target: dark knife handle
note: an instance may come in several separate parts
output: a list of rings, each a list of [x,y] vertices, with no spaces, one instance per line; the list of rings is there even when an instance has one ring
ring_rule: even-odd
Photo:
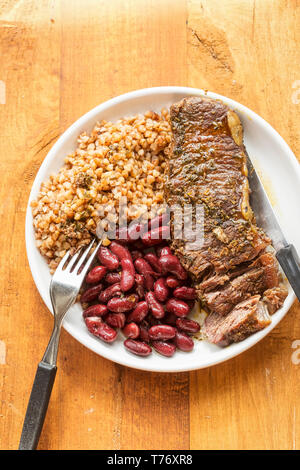
[[[57,368],[55,365],[51,365],[41,361],[38,366],[30,397],[24,422],[19,446],[19,450],[35,450],[37,446],[43,425],[55,377]]]
[[[276,257],[286,276],[299,301],[300,299],[300,261],[296,250],[293,245],[289,245],[279,250],[276,254]]]

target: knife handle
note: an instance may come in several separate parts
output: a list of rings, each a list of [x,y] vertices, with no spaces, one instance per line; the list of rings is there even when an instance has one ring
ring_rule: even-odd
[[[294,246],[291,244],[281,249],[276,253],[276,257],[286,276],[298,299],[300,302],[300,261],[296,250]]]

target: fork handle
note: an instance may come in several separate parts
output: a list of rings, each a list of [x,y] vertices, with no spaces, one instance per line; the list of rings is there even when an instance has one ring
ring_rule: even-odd
[[[19,446],[19,450],[35,450],[37,446],[43,425],[47,409],[56,374],[57,369],[56,365],[52,365],[41,361],[38,366],[33,385],[26,413],[24,422]]]

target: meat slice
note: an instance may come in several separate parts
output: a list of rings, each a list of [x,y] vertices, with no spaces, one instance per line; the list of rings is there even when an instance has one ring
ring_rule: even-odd
[[[254,294],[260,294],[265,290],[264,273],[263,268],[255,268],[236,278],[225,287],[221,289],[204,294],[205,303],[206,303],[210,311],[221,315],[225,315],[230,312],[235,305]]]
[[[288,293],[287,289],[283,286],[279,286],[271,289],[266,290],[264,293],[263,300],[266,304],[270,315],[273,315],[277,310],[281,308]]]
[[[222,286],[227,283],[230,279],[229,275],[227,274],[215,274],[203,281],[198,285],[198,289],[199,291],[198,295],[202,297],[204,293],[209,292],[217,288],[218,287]]]
[[[206,320],[202,332],[204,337],[209,341],[223,347],[228,345],[234,342],[238,342],[243,340],[252,334],[264,328],[270,324],[271,320],[265,304],[260,300],[260,296],[256,295],[238,304],[227,316],[221,317],[215,313],[211,313]]]
[[[253,265],[258,267],[249,267],[245,273],[236,277],[222,288],[215,291],[210,292],[203,295],[204,300],[210,311],[217,313],[220,315],[225,315],[231,311],[234,306],[243,300],[255,294],[261,294],[267,289],[278,286],[279,280],[277,262],[271,253],[265,253],[259,257]]]

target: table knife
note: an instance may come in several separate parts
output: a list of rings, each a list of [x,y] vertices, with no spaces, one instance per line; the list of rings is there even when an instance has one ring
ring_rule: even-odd
[[[298,299],[300,300],[300,261],[295,247],[287,242],[270,202],[262,183],[248,155],[247,158],[248,178],[251,191],[250,196],[250,204],[255,216],[257,225],[262,228],[271,239],[276,253],[276,257]]]

